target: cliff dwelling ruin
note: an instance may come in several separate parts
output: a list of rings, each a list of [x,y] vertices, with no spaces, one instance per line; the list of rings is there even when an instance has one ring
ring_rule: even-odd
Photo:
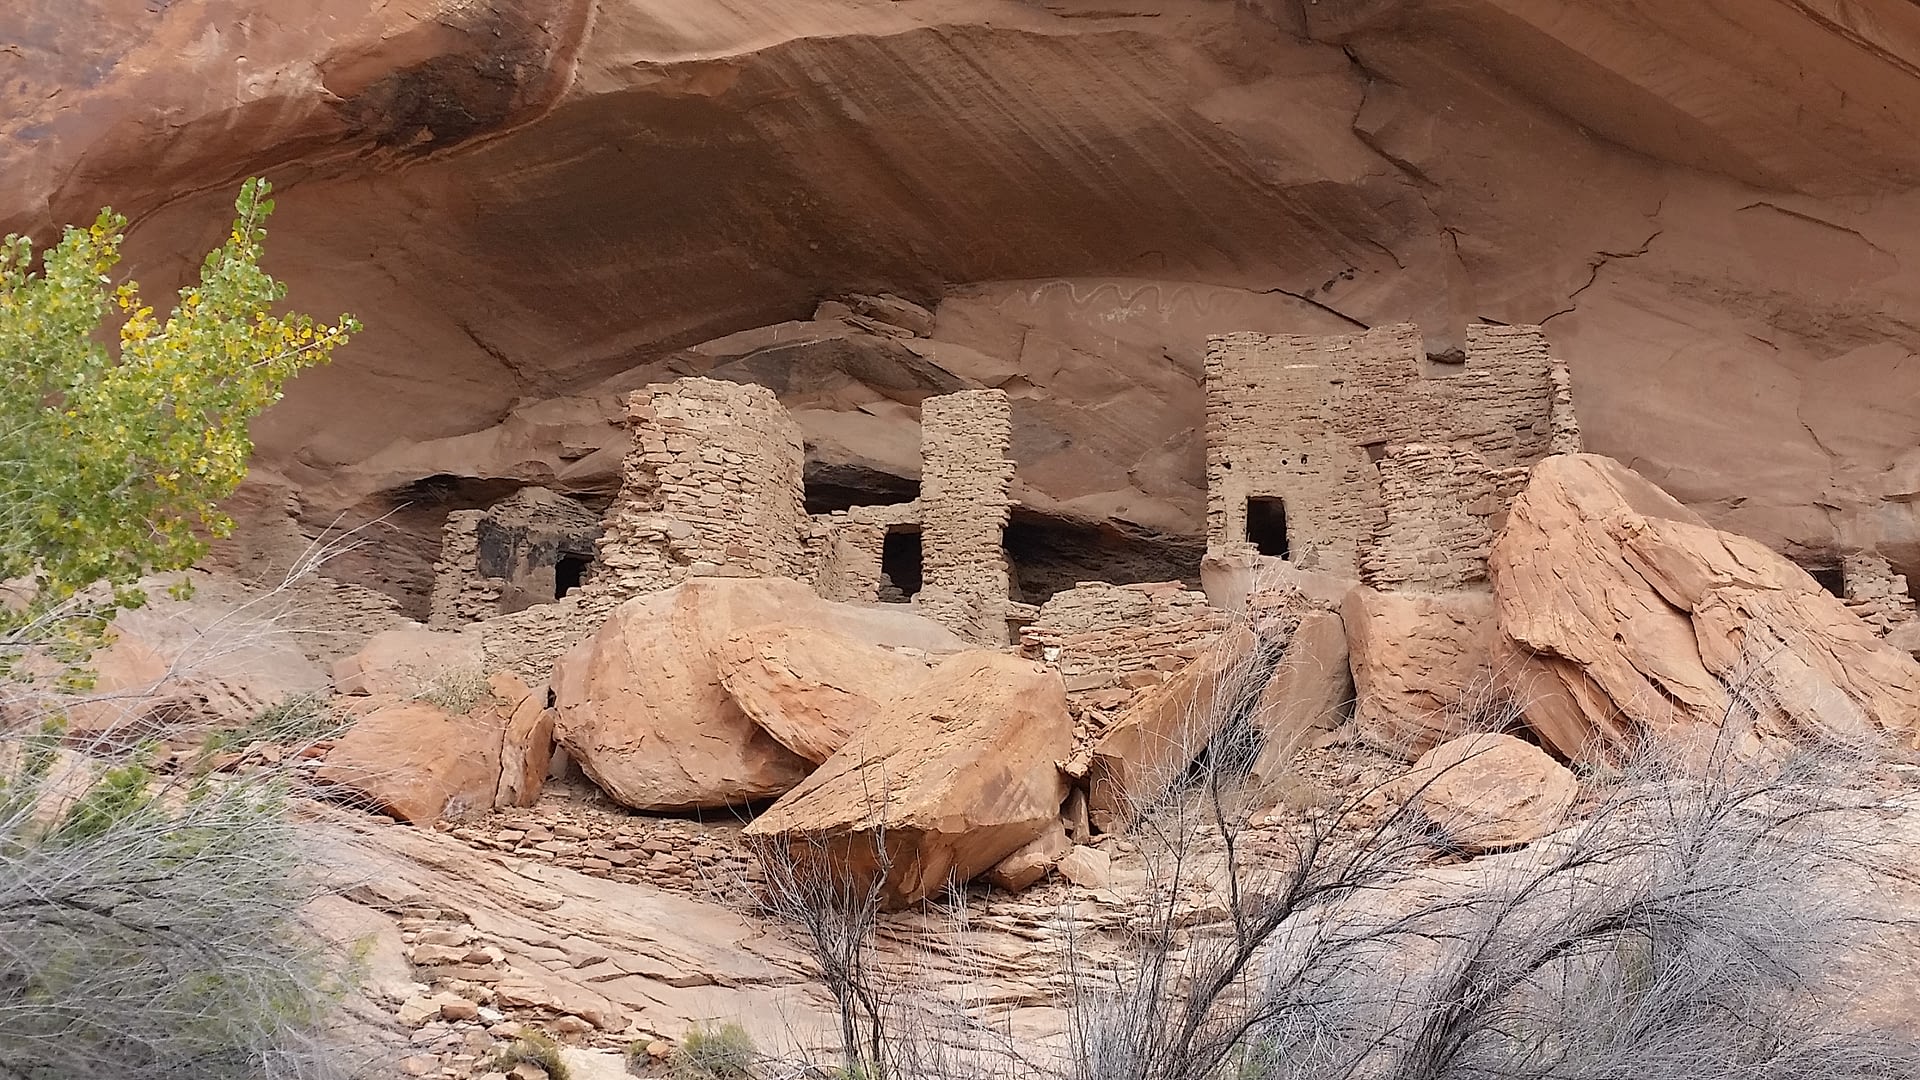
[[[1580,446],[1568,377],[1537,327],[1469,325],[1464,354],[1427,355],[1417,326],[1403,324],[1330,337],[1232,334],[1213,339],[1206,358],[1208,552],[1260,555],[1386,588],[1448,589],[1485,581],[1485,559],[1500,514],[1535,460]]]
[[[1198,638],[1199,541],[1125,534],[1113,521],[1083,523],[1017,505],[1010,401],[1001,389],[975,389],[927,397],[920,404],[920,474],[877,499],[868,485],[808,487],[803,431],[765,386],[688,376],[632,392],[625,413],[631,436],[618,494],[603,519],[567,496],[529,486],[487,509],[450,512],[431,595],[432,626],[486,625],[492,658],[532,676],[623,598],[664,590],[692,576],[793,577],[829,600],[908,604],[977,645],[1069,650],[1076,714],[1093,731],[1157,678],[1153,643]],[[1335,336],[1223,335],[1212,340],[1205,362],[1207,558],[1280,562],[1391,592],[1484,591],[1491,543],[1533,463],[1580,447],[1568,376],[1536,326],[1469,325],[1463,351],[1430,356],[1417,326],[1402,324]],[[1831,570],[1826,583],[1882,635],[1917,622],[1905,580],[1879,557],[1858,552]]]

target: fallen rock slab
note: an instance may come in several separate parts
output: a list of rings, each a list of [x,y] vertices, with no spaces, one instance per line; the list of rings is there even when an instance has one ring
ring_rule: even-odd
[[[491,808],[500,780],[500,722],[490,715],[456,715],[428,702],[411,702],[383,707],[358,720],[334,746],[315,777],[321,783],[334,786],[376,810],[414,825],[426,825],[443,818],[459,818]]]
[[[1354,689],[1356,731],[1367,744],[1410,760],[1465,731],[1467,710],[1490,689],[1493,636],[1493,599],[1484,593],[1427,594],[1387,593],[1361,586],[1349,592],[1342,610]]]
[[[787,624],[753,627],[735,633],[722,643],[715,656],[721,683],[744,713],[788,750],[816,765],[826,760],[856,732],[864,728],[892,699],[925,677],[929,668],[921,661],[881,647],[869,645],[823,628]]]
[[[1715,530],[1656,486],[1612,459],[1585,454],[1549,458],[1536,466],[1491,554],[1503,673],[1529,724],[1555,752],[1571,758],[1604,754],[1647,732],[1717,731],[1727,716],[1753,714],[1752,729],[1738,735],[1736,750],[1750,753],[1805,733],[1856,737],[1885,732],[1907,747],[1920,747],[1920,662],[1882,639],[1800,567],[1752,539]]]
[[[1346,720],[1355,701],[1345,625],[1338,612],[1314,610],[1302,614],[1255,705],[1252,718],[1265,743],[1251,773],[1257,782],[1269,782],[1278,777],[1292,758],[1311,736],[1336,728]]]
[[[744,830],[766,862],[790,862],[798,879],[878,884],[884,906],[902,908],[985,872],[1057,823],[1067,786],[1056,765],[1071,750],[1072,726],[1061,676],[1043,665],[996,652],[971,651],[945,659],[920,686],[893,702],[883,714]]]
[[[1057,819],[1052,826],[999,862],[984,875],[984,880],[995,887],[1010,892],[1017,892],[1025,889],[1042,879],[1073,846],[1063,821]]]
[[[1257,636],[1242,624],[1223,631],[1208,651],[1146,694],[1117,719],[1095,746],[1087,774],[1088,805],[1095,827],[1107,832],[1124,828],[1157,801],[1243,706],[1255,675]]]
[[[1379,794],[1390,806],[1406,805],[1437,827],[1450,843],[1469,852],[1514,847],[1537,839],[1563,826],[1578,794],[1578,783],[1572,772],[1538,747],[1507,734],[1473,733],[1449,741],[1422,755],[1411,771],[1386,785]]]
[[[426,701],[400,701],[376,707],[357,720],[329,751],[315,779],[383,813],[414,825],[427,825],[443,818],[457,819],[498,807],[534,805],[544,783],[552,751],[552,712],[544,707],[544,694],[537,694],[508,674],[489,679],[490,695],[463,715]]]

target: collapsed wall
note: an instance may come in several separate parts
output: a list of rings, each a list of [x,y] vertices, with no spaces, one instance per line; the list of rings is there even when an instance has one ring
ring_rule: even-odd
[[[1092,581],[1057,593],[1039,607],[1036,619],[1019,633],[1020,654],[1051,664],[1063,677],[1074,722],[1077,753],[1084,755],[1113,722],[1144,693],[1205,652],[1228,623],[1226,614],[1210,606],[1204,593],[1187,590],[1177,582],[1116,585]]]
[[[602,531],[599,516],[574,500],[541,487],[526,487],[487,509],[452,511],[444,525],[441,555],[435,564],[428,625],[444,629],[550,602],[585,584],[590,576],[596,545]]]
[[[1843,600],[1848,608],[1882,636],[1920,619],[1920,610],[1909,591],[1907,579],[1894,571],[1887,559],[1870,552],[1858,552],[1844,555],[1841,562]]]

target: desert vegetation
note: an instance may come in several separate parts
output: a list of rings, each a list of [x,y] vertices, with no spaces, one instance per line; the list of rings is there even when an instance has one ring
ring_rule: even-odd
[[[355,326],[277,312],[286,290],[258,266],[272,204],[264,180],[243,186],[230,233],[164,320],[142,301],[136,284],[113,280],[125,220],[108,211],[38,255],[25,237],[9,237],[0,248],[0,517],[0,575],[12,597],[0,610],[0,715],[0,1074],[31,1080],[84,1077],[260,1077],[342,1075],[350,1068],[327,1032],[334,1005],[346,991],[337,962],[305,931],[303,854],[285,814],[288,772],[263,766],[238,775],[215,770],[215,754],[225,746],[265,741],[300,746],[338,726],[327,705],[310,697],[274,705],[233,733],[200,732],[199,749],[159,746],[145,736],[108,741],[67,727],[66,704],[85,698],[88,652],[108,640],[111,615],[144,602],[147,575],[185,569],[231,524],[217,504],[239,484],[251,452],[246,425],[299,369],[325,361]]]
[[[1884,743],[1814,741],[1762,761],[1735,753],[1770,690],[1763,672],[1745,678],[1719,731],[1644,741],[1587,769],[1581,798],[1541,841],[1468,859],[1450,837],[1470,822],[1436,820],[1423,811],[1419,789],[1380,784],[1324,793],[1287,833],[1281,859],[1245,848],[1250,813],[1274,801],[1247,773],[1261,746],[1246,722],[1253,703],[1231,678],[1192,708],[1229,714],[1187,728],[1215,733],[1189,755],[1198,763],[1138,810],[1134,835],[1148,872],[1131,901],[1125,939],[1065,950],[1067,1037],[1047,1049],[1014,1046],[1004,1016],[913,981],[895,951],[876,952],[877,892],[808,871],[820,863],[768,850],[767,906],[797,926],[841,1012],[837,1075],[905,1077],[1057,1076],[1071,1080],[1326,1080],[1367,1077],[1434,1080],[1623,1080],[1630,1077],[1897,1077],[1920,1071],[1920,1046],[1854,997],[1855,979],[1886,961],[1875,949],[1888,925],[1849,903],[1824,903],[1886,870],[1861,825],[1902,800],[1886,769],[1899,754]],[[1489,728],[1512,725],[1517,711],[1487,695],[1472,719]],[[966,893],[958,889],[941,901],[964,912]]]

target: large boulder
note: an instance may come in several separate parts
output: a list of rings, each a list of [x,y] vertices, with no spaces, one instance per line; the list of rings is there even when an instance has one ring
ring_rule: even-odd
[[[1433,594],[1385,593],[1361,586],[1349,592],[1342,613],[1349,652],[1355,699],[1355,728],[1362,739],[1377,748],[1411,759],[1466,730],[1472,711],[1487,698],[1491,685],[1492,598],[1482,593]]]
[[[1572,772],[1538,747],[1507,734],[1473,733],[1450,740],[1421,756],[1410,772],[1386,785],[1378,794],[1393,806],[1405,805],[1435,826],[1451,844],[1472,852],[1517,846],[1539,838],[1564,825],[1578,793],[1578,783]]]
[[[1073,729],[1059,673],[1033,662],[997,652],[971,651],[948,658],[918,687],[900,698],[801,784],[748,826],[745,833],[767,860],[790,860],[801,881],[877,883],[883,903],[891,909],[913,904],[954,883],[964,883],[997,864],[1056,824],[1068,787],[1056,764],[1070,753]]]
[[[1737,749],[1749,751],[1805,731],[1850,736],[1889,731],[1904,745],[1920,747],[1920,662],[1883,640],[1803,570],[1757,541],[1713,529],[1659,488],[1612,459],[1586,454],[1549,458],[1536,466],[1490,556],[1505,677],[1531,728],[1556,752],[1574,758],[1622,745],[1639,733],[1718,729],[1726,717],[1753,714],[1752,730],[1739,732]]]
[[[451,673],[478,673],[486,668],[481,634],[476,630],[447,631],[412,625],[385,630],[371,636],[358,651],[334,662],[331,669],[336,693],[358,695],[394,694],[408,696],[421,692]]]
[[[792,789],[815,763],[788,748],[755,720],[725,686],[720,658],[731,638],[745,630],[776,625],[834,633],[855,646],[949,649],[961,643],[954,635],[900,605],[853,605],[823,601],[808,586],[786,578],[693,578],[671,589],[632,598],[617,607],[604,625],[556,662],[552,680],[558,714],[554,736],[584,772],[614,800],[637,810],[670,811],[723,807],[772,798]],[[810,749],[829,738],[770,704],[761,684],[744,696]]]
[[[721,682],[737,706],[784,747],[817,766],[839,749],[851,735],[865,727],[891,700],[926,676],[926,663],[892,650],[855,641],[833,631],[815,627],[781,624],[746,628],[725,639],[715,656]]]
[[[456,713],[426,701],[409,701],[378,707],[357,721],[330,751],[315,778],[359,802],[411,824],[425,825],[444,818],[460,818],[502,806],[529,806],[537,799],[551,752],[552,718],[541,697],[508,675],[489,680],[490,694],[467,713]]]
[[[1095,827],[1107,832],[1122,829],[1155,803],[1245,705],[1257,663],[1258,640],[1253,631],[1241,624],[1223,631],[1207,651],[1139,699],[1111,725],[1094,748],[1087,774],[1088,803]]]

